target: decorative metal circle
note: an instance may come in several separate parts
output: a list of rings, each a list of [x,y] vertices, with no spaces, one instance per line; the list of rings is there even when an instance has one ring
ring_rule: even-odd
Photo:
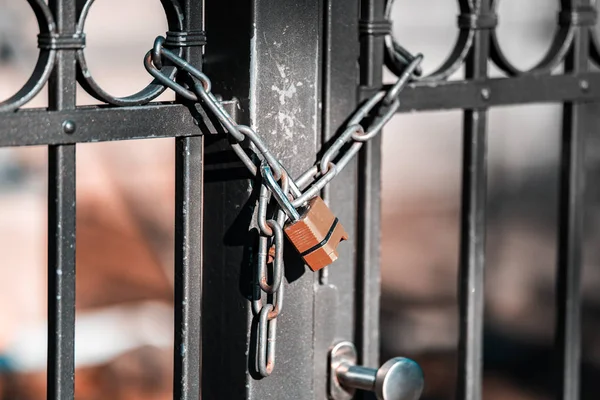
[[[15,94],[6,100],[0,102],[0,112],[13,111],[24,105],[37,95],[47,82],[54,66],[56,51],[51,49],[41,49],[33,73],[22,88]],[[39,26],[40,35],[56,34],[56,27],[52,13],[47,4],[42,0],[27,0],[35,15]]]
[[[93,78],[87,64],[84,51],[83,49],[77,50],[78,72],[77,80],[86,92],[98,100],[119,106],[134,106],[146,104],[154,99],[164,92],[167,88],[161,83],[155,79],[142,90],[134,94],[124,97],[116,97],[103,90]],[[169,30],[174,31],[183,31],[183,14],[176,0],[160,0],[166,14]],[[95,0],[87,0],[81,12],[77,28],[77,34],[83,34],[86,20],[90,9]],[[160,71],[170,79],[174,79],[177,73],[176,67],[171,65],[165,65]],[[177,55],[182,55],[182,49],[179,47]],[[150,49],[151,43],[148,44]]]
[[[421,81],[438,81],[447,79],[460,68],[466,58],[473,43],[475,30],[461,26],[458,37],[449,56],[435,71],[428,75],[419,79]],[[406,60],[406,56],[397,51],[402,48],[390,32],[385,39],[386,56],[385,61],[386,65],[395,75],[400,76],[407,65]],[[461,14],[468,14],[473,13],[475,9],[475,5],[472,0],[457,0]],[[391,12],[395,0],[387,0],[385,13],[387,19],[391,21]]]
[[[589,28],[590,40],[590,56],[591,60],[596,66],[600,67],[600,41],[596,27],[594,26]]]
[[[549,73],[560,64],[563,62],[573,42],[575,31],[572,26],[560,25],[555,34],[551,46],[541,60],[532,68],[528,70],[521,70],[509,61],[502,50],[498,39],[496,30],[491,31],[490,48],[490,56],[495,65],[509,76],[515,76],[536,73]],[[495,11],[500,0],[491,0],[491,8]]]
[[[596,66],[600,67],[600,41],[597,33],[594,28],[593,30],[592,27],[589,31],[590,37],[590,56],[591,60]]]

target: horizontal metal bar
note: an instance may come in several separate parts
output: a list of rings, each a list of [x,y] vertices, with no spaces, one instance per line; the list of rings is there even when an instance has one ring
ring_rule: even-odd
[[[168,137],[180,137],[191,136],[195,131],[198,135],[220,131],[199,106],[192,110],[183,105],[168,103],[158,103],[139,107],[80,107],[74,110],[56,111],[48,111],[44,109],[29,109],[0,114],[0,147],[35,145],[50,145]],[[237,100],[222,102],[225,108],[235,119],[238,107]]]
[[[400,94],[401,106],[399,112],[426,111],[454,109],[478,109],[492,106],[513,105],[531,103],[557,103],[600,99],[600,72],[574,75],[531,75],[514,78],[504,78],[480,80],[435,82],[429,83],[417,83],[409,86]]]

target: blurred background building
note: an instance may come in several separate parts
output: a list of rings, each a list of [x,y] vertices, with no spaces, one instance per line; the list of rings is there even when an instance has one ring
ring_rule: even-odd
[[[173,140],[158,140],[78,145],[77,210],[77,399],[166,399],[171,397],[171,325],[174,161]],[[552,352],[555,308],[556,229],[561,117],[560,104],[492,108],[489,120],[489,199],[486,284],[485,399],[541,400],[553,398]],[[382,253],[382,358],[404,354],[421,362],[428,380],[424,400],[453,400],[458,336],[457,277],[462,138],[461,111],[398,115],[384,131]],[[40,399],[45,398],[46,148],[0,149],[0,371],[4,371],[0,383],[6,399]],[[110,93],[123,96],[142,88],[150,79],[141,62],[155,36],[165,33],[166,25],[159,0],[104,0],[95,3],[88,19],[86,55],[95,78]],[[600,168],[590,163],[584,278],[583,335],[583,399],[600,399],[600,311],[599,196],[594,184]],[[394,35],[410,49],[425,54],[424,71],[433,71],[449,53],[456,37],[455,17],[458,12],[455,0],[398,1],[394,13]],[[499,38],[508,56],[520,68],[532,67],[550,45],[558,4],[547,0],[504,0],[499,3]],[[7,98],[21,87],[31,73],[37,57],[35,17],[25,1],[0,0],[0,98]],[[27,107],[45,107],[47,94],[43,92]],[[96,104],[94,100],[80,89],[77,104]],[[173,99],[169,91],[158,100]],[[492,76],[501,75],[492,67]]]

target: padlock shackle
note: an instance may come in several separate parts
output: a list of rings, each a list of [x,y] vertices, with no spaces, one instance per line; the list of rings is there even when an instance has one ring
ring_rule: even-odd
[[[263,182],[271,191],[277,202],[289,218],[294,222],[300,220],[300,215],[297,209],[294,207],[282,188],[277,182],[269,165],[266,161],[261,162],[261,175],[263,178]],[[281,178],[283,186],[288,186],[289,184],[287,181],[288,177],[286,172],[283,170]]]

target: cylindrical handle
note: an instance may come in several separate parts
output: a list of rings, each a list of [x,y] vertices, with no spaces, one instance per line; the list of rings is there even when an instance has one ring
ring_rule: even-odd
[[[342,386],[369,391],[375,391],[375,387],[377,370],[370,368],[355,365],[341,364],[336,370],[336,375]]]
[[[359,389],[374,392],[379,400],[418,400],[424,387],[424,378],[421,368],[415,361],[401,357],[391,359],[385,363],[378,369],[371,368],[355,365],[356,359],[356,351],[353,344],[349,342],[344,342],[334,347],[331,354],[332,367],[331,371],[335,384],[330,385],[330,395],[334,400],[350,398],[355,389]]]

